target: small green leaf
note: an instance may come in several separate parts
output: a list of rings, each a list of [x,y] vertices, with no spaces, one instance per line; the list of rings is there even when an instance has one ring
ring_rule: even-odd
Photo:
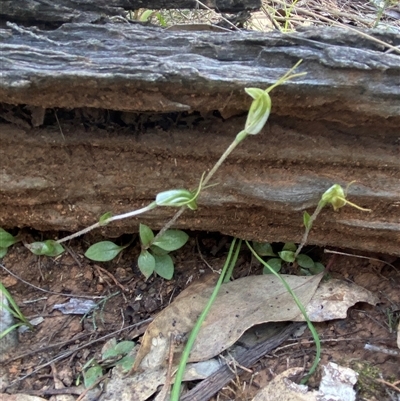
[[[296,244],[292,242],[288,242],[286,243],[285,243],[282,249],[282,251],[289,251],[296,252],[297,248]]]
[[[303,215],[303,222],[304,226],[308,229],[311,228],[310,223],[310,221],[311,217],[307,211],[305,211]]]
[[[84,379],[84,384],[85,388],[89,388],[93,386],[96,382],[98,380],[102,377],[103,373],[101,366],[97,365],[90,368],[85,372],[83,373]]]
[[[314,262],[310,256],[303,254],[299,254],[296,259],[296,260],[300,267],[304,268],[309,269],[314,267]]]
[[[108,224],[109,222],[108,220],[112,217],[112,213],[110,212],[108,212],[104,214],[100,217],[99,221],[99,225],[102,226],[104,226]]]
[[[180,230],[167,230],[164,234],[155,241],[153,244],[167,251],[173,251],[178,249],[182,247],[187,241],[189,237],[186,233]]]
[[[135,346],[136,345],[135,342],[126,340],[127,341],[122,341],[117,344],[116,349],[121,355],[125,354],[125,355],[132,351],[132,350]]]
[[[15,301],[9,292],[1,282],[0,283],[0,290],[3,294],[7,300],[9,305],[8,305],[3,301],[2,305],[0,306],[8,310],[14,317],[30,327],[32,327],[28,320],[27,319],[23,314],[19,308]]]
[[[19,317],[16,311],[11,307],[5,303],[0,303],[0,309],[2,309],[6,310],[17,319],[19,318]]]
[[[153,245],[150,248],[151,251],[153,255],[165,255],[169,253],[169,251],[163,249],[157,246]]]
[[[282,260],[278,258],[275,258],[271,259],[266,262],[271,269],[276,272],[279,272],[281,268],[282,262]],[[263,270],[263,274],[272,274],[271,270],[268,267],[264,266]]]
[[[266,243],[262,243],[256,242],[253,241],[253,247],[256,252],[259,256],[277,256],[273,251],[271,244],[267,242]]]
[[[142,22],[148,22],[150,17],[152,16],[153,12],[153,10],[145,10],[141,15],[139,19]]]
[[[7,248],[19,241],[19,239],[15,237],[11,234],[5,231],[4,229],[0,228],[0,248]]]
[[[103,262],[109,261],[116,257],[121,251],[128,246],[119,246],[114,243],[110,241],[101,241],[89,247],[85,254],[86,257],[94,261]]]
[[[281,259],[286,262],[289,263],[291,263],[295,261],[295,253],[291,251],[282,251],[278,253]]]
[[[309,269],[301,268],[300,269],[300,275],[307,276],[311,276],[312,274]]]
[[[135,361],[135,358],[131,355],[126,355],[120,360],[116,363],[116,365],[120,365],[122,367],[122,371],[125,372],[129,372],[131,371]]]
[[[156,15],[157,18],[159,22],[162,27],[166,27],[167,25],[165,19],[161,13],[159,11]]]
[[[138,261],[138,266],[143,275],[147,278],[146,279],[150,277],[150,275],[154,272],[155,266],[155,260],[154,256],[150,254],[150,252],[146,250],[142,250],[142,251],[139,256]]]
[[[117,344],[109,349],[105,350],[103,354],[102,355],[102,360],[104,360],[121,355],[125,355],[127,354],[134,348],[135,344],[133,341],[122,341]]]
[[[139,233],[140,239],[142,246],[146,247],[147,246],[152,242],[154,238],[154,234],[152,230],[146,225],[142,224],[140,224],[139,229]]]
[[[8,248],[0,248],[0,259],[4,257],[7,253],[8,252]]]
[[[174,269],[174,265],[172,260],[170,256],[168,255],[156,255],[154,256],[155,260],[155,267],[154,271],[160,276],[165,279],[169,280],[173,277]]]
[[[105,343],[102,349],[102,361],[103,361],[108,358],[113,357],[117,355],[115,352],[115,348],[117,344],[116,338],[114,337]],[[86,365],[86,367],[91,366],[87,362],[83,368],[84,370]]]
[[[321,263],[319,262],[315,262],[313,267],[308,270],[314,275],[316,275],[324,271],[325,269],[324,265]]]
[[[47,241],[40,242],[36,242],[29,244],[25,244],[25,245],[33,254],[38,255],[43,255],[51,257],[55,257],[63,253],[64,249],[60,244],[53,240],[45,240]]]
[[[0,340],[8,334],[19,327],[23,325],[23,323],[18,323],[9,327],[1,332],[0,333]]]

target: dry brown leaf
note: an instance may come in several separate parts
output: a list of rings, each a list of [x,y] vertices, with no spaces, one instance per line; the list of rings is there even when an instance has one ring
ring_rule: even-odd
[[[207,318],[203,324],[190,355],[189,361],[193,362],[207,360],[220,353],[229,347],[249,328],[255,325],[272,321],[292,321],[299,313],[297,306],[279,279],[271,275],[245,277],[226,284],[223,284]],[[191,330],[205,306],[214,288],[215,283],[194,283],[180,294],[171,305],[164,309],[149,326],[142,340],[142,344],[135,362],[135,369],[151,369],[162,364],[166,359],[168,350],[165,339],[169,338],[170,333],[183,340],[181,344],[176,344],[174,361],[178,361],[188,334]],[[322,275],[304,277],[296,276],[282,275],[299,299],[303,305],[307,305],[315,292]]]
[[[321,283],[315,293],[312,299],[306,307],[307,314],[310,320],[314,322],[319,322],[337,319],[343,319],[347,317],[347,309],[358,302],[364,302],[375,305],[379,302],[379,298],[371,292],[353,283],[341,280],[332,279]],[[300,313],[293,321],[305,321],[304,316]]]
[[[113,369],[112,379],[107,382],[103,393],[101,396],[101,401],[113,401],[117,400],[130,401],[145,401],[154,394],[160,385],[164,384],[166,376],[167,369],[163,368],[151,370],[133,375],[126,376],[126,372],[123,372],[118,366]]]

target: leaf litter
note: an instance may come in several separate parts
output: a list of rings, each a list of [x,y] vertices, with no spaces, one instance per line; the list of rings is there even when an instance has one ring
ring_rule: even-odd
[[[247,329],[255,325],[272,321],[291,321],[298,316],[299,311],[294,301],[282,284],[275,276],[266,275],[262,276],[251,276],[242,278],[223,285],[208,316],[205,321],[195,342],[189,358],[190,362],[206,360],[211,358],[225,350],[238,340]],[[140,368],[153,367],[154,360],[163,359],[167,353],[167,349],[159,349],[166,346],[166,342],[159,340],[169,338],[170,333],[184,340],[193,327],[198,317],[204,308],[214,288],[214,284],[209,281],[201,283],[195,283],[182,292],[173,303],[162,311],[149,326],[142,340],[142,344],[135,362],[135,370]],[[282,275],[303,304],[307,305],[315,291],[323,275],[311,276],[298,276]],[[176,346],[175,353],[177,360],[184,346],[184,342]],[[153,357],[154,353],[160,357]]]
[[[256,327],[264,327],[263,331],[274,331],[272,322],[302,321],[303,317],[291,297],[277,278],[270,275],[244,277],[223,285],[209,315],[203,324],[190,356],[185,380],[200,380],[213,373],[220,367],[221,362],[214,358],[229,348],[229,353],[235,354],[239,346],[233,344],[246,333],[250,333],[249,329]],[[169,339],[171,334],[181,339],[181,343],[174,343],[174,355],[173,364],[177,365],[187,337],[208,299],[214,287],[215,277],[209,276],[204,280],[194,283],[185,289],[168,307],[161,311],[148,327],[136,356],[133,374],[127,377],[115,367],[113,378],[107,385],[103,400],[112,400],[112,395],[122,386],[128,389],[125,396],[127,400],[145,400],[155,393],[160,385],[164,383],[166,375],[168,354],[170,345]],[[339,280],[332,280],[321,283],[322,274],[315,276],[296,276],[282,275],[305,306],[311,320],[320,321],[345,318],[348,308],[358,302],[367,302],[375,305],[378,301],[377,297],[362,287]]]

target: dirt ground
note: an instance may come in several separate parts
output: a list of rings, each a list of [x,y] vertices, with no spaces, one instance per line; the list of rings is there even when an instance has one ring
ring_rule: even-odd
[[[54,386],[63,386],[72,393],[85,363],[93,357],[99,357],[101,348],[106,340],[97,340],[108,334],[118,340],[132,339],[139,341],[150,319],[166,306],[185,288],[202,275],[221,268],[227,254],[230,238],[211,233],[191,232],[189,242],[180,250],[173,253],[175,264],[175,277],[169,281],[153,276],[145,282],[136,264],[140,248],[137,238],[116,260],[105,263],[96,263],[84,258],[83,254],[90,244],[99,239],[95,234],[70,242],[67,252],[57,258],[36,257],[20,244],[14,245],[3,259],[0,279],[9,290],[24,314],[30,318],[43,317],[43,321],[33,330],[19,335],[19,344],[2,365],[9,374],[10,384],[5,392],[34,394],[48,398]],[[346,319],[315,324],[322,342],[322,364],[330,361],[353,368],[360,374],[357,386],[358,400],[397,400],[398,395],[393,384],[400,379],[400,351],[396,345],[396,329],[400,314],[400,259],[383,255],[366,255],[364,259],[340,255],[325,254],[321,248],[308,248],[307,252],[315,259],[329,265],[329,277],[351,281],[371,291],[379,297],[380,303],[375,307],[360,303],[351,308]],[[309,367],[315,354],[315,348],[310,333],[307,329],[299,339],[288,341],[254,365],[250,370],[221,390],[215,400],[250,400],[254,394],[277,374],[290,367]],[[91,316],[64,315],[52,306],[68,301],[71,295],[98,296],[109,296]],[[262,273],[262,268],[252,259],[249,251],[243,248],[233,278]],[[37,240],[54,237],[54,233],[30,232],[31,237]],[[113,334],[113,332],[136,323],[136,328]],[[310,386],[318,386],[319,373],[310,380]],[[364,350],[366,343],[379,347],[377,351]],[[132,237],[125,236],[118,239],[118,243],[127,243]],[[14,274],[9,274],[4,267]]]

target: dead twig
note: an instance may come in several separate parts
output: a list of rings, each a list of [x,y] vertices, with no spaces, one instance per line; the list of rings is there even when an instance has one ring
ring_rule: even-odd
[[[103,268],[97,265],[94,265],[94,266],[100,276],[102,273],[110,278],[114,283],[116,285],[122,290],[122,292],[123,294],[126,290],[112,274]]]
[[[70,298],[75,298],[96,299],[102,299],[106,297],[104,296],[95,296],[81,295],[77,295],[69,293],[70,294],[63,293],[47,290],[44,289],[36,286],[28,282],[9,270],[4,265],[0,263],[0,267],[2,268],[9,274],[23,283],[37,290],[47,293],[51,294],[64,296]]]
[[[94,340],[88,342],[78,346],[61,354],[49,361],[39,366],[34,370],[26,375],[15,380],[6,386],[4,390],[11,387],[17,383],[24,380],[40,371],[42,369],[58,361],[65,359],[71,355],[75,352],[89,347],[93,344],[102,341],[104,341],[109,338],[113,337],[123,331],[137,327],[142,325],[146,323],[149,323],[154,319],[150,318],[141,322],[131,325],[108,334],[104,336]],[[5,361],[2,363],[6,363],[9,361]]]
[[[168,365],[165,382],[163,387],[161,391],[158,395],[157,397],[157,401],[168,401],[168,396],[171,388],[172,378],[172,373],[173,359],[175,344],[175,335],[171,333],[170,335],[169,342],[168,364]]]
[[[327,249],[324,249],[324,253],[329,253],[333,254],[346,256],[358,258],[363,259],[371,260],[375,261],[380,262],[387,265],[391,267],[397,272],[399,272],[397,268],[393,265],[387,262],[377,258],[370,257],[358,255],[351,254],[343,252],[335,251]]]

